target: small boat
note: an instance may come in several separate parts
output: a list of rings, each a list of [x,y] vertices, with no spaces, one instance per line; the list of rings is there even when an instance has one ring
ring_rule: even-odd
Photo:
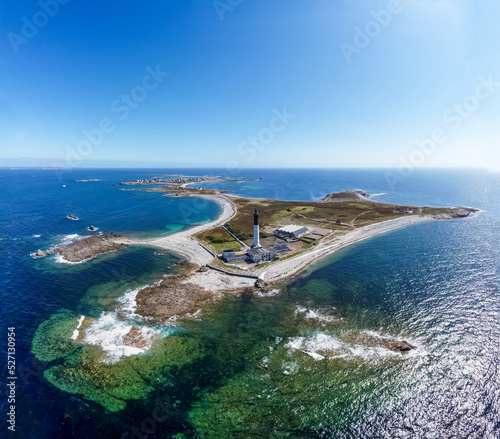
[[[67,218],[75,221],[79,220],[79,218],[73,215],[67,215]]]

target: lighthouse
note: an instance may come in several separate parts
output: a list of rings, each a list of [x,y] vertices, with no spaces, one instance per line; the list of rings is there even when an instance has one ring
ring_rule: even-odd
[[[260,247],[260,240],[259,233],[260,235],[259,228],[259,216],[257,208],[254,212],[254,227],[253,246],[251,247],[255,248]]]

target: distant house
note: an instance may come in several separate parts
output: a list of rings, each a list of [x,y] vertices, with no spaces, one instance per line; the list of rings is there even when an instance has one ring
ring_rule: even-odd
[[[237,253],[232,249],[226,249],[222,251],[222,258],[224,261],[229,263],[232,262],[240,261],[245,259],[245,254],[243,253]]]
[[[298,238],[308,233],[309,229],[305,226],[293,225],[288,225],[278,229],[273,232],[275,236],[289,242],[290,241]]]
[[[278,257],[277,252],[274,248],[265,246],[260,247],[252,248],[247,251],[248,256],[252,262],[256,263],[275,260]]]

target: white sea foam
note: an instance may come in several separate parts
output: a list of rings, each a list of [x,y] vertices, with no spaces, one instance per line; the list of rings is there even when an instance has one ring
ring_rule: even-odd
[[[103,312],[98,319],[91,324],[85,331],[85,335],[83,342],[101,347],[105,353],[104,357],[100,361],[108,363],[114,363],[120,360],[121,358],[146,352],[157,338],[170,335],[175,324],[175,318],[171,318],[165,326],[160,327],[146,326],[148,319],[137,314],[137,304],[136,300],[137,294],[146,286],[142,286],[133,290],[128,290],[124,295],[117,299],[119,304],[115,312]],[[130,331],[133,330],[133,340],[130,339]],[[202,310],[192,315],[196,317]],[[159,284],[161,280],[152,284],[153,285]]]
[[[272,297],[277,295],[281,292],[280,291],[279,289],[273,289],[268,292],[256,291],[253,293],[258,297]]]
[[[84,237],[77,234],[72,234],[70,235],[66,235],[65,237],[61,238],[59,246],[65,246],[84,238]],[[76,262],[71,262],[67,260],[60,254],[56,252],[54,252],[54,258],[56,263],[67,264],[71,265],[80,264],[89,260],[93,258],[89,258],[82,261]]]
[[[326,358],[322,355],[318,354],[314,352],[310,352],[303,350],[301,350],[302,352],[311,357],[315,360],[317,361],[325,359]]]
[[[117,299],[117,302],[120,304],[117,310],[122,314],[123,313],[130,319],[134,319],[143,320],[142,316],[136,313],[137,309],[137,304],[136,299],[137,295],[144,287],[139,287],[139,288],[132,290],[127,291],[123,296]]]
[[[292,338],[285,344],[285,348],[295,351],[298,350],[317,360],[321,360],[327,358],[352,358],[359,357],[365,360],[371,360],[383,357],[403,357],[401,353],[397,352],[378,346],[367,346],[351,343],[347,343],[336,338],[332,335],[319,333],[311,337],[296,337]],[[407,353],[404,357],[415,356],[422,355],[422,351],[417,350]]]
[[[33,234],[32,237],[35,238],[39,238],[42,236],[39,234]]]
[[[375,194],[371,194],[370,197],[373,197],[386,195],[386,193],[379,193]]]
[[[290,361],[286,362],[285,362],[282,364],[283,372],[293,373],[298,371],[299,367],[299,364],[295,361],[292,362]]]
[[[401,337],[398,336],[397,339],[399,340],[403,339],[416,348],[405,353],[405,357],[425,356],[429,354],[429,352],[425,350],[423,342],[414,338],[408,337],[407,336]],[[394,339],[395,336],[388,334],[383,334],[373,331],[365,330],[360,333],[365,334],[374,338],[379,339]]]
[[[72,235],[67,235],[61,239],[61,243],[66,244],[68,244],[74,241],[78,240],[79,236],[78,234],[70,234]]]
[[[176,315],[174,315],[166,319],[166,323],[170,326],[177,326],[177,320],[180,318]]]
[[[314,310],[306,308],[301,306],[297,306],[296,310],[294,312],[295,315],[305,313],[304,318],[310,320],[316,320],[322,322],[334,322],[340,318],[332,316],[326,314],[322,311],[318,309]]]
[[[202,313],[202,309],[200,309],[193,313],[188,313],[185,315],[189,318],[195,319],[199,319]]]
[[[91,258],[76,262],[72,262],[67,260],[59,253],[55,252],[54,255],[54,259],[56,263],[66,264],[70,265],[74,265],[81,264],[89,260]]]
[[[120,360],[121,358],[146,352],[151,346],[154,340],[160,335],[161,331],[151,328],[143,326],[137,327],[136,325],[137,333],[136,340],[140,340],[140,347],[136,345],[134,346],[125,341],[125,337],[134,327],[126,322],[119,320],[114,312],[107,313],[103,312],[99,318],[95,321],[86,329],[83,341],[88,344],[100,346],[106,354],[101,358],[101,362],[114,363]]]
[[[126,291],[124,295],[117,299],[117,301],[119,304],[116,310],[117,314],[119,314],[121,318],[124,318],[130,321],[139,322],[143,322],[154,321],[154,318],[150,317],[144,317],[137,313],[137,303],[136,298],[138,293],[143,289],[149,286],[157,286],[163,280],[160,280],[149,285],[142,286],[133,290]]]
[[[73,332],[71,339],[76,340],[77,336],[78,338],[79,333],[78,329],[80,328],[85,318],[83,315],[79,318],[77,327]]]

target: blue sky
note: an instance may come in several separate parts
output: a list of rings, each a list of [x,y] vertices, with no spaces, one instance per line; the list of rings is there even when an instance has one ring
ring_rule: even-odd
[[[73,0],[2,2],[0,9],[0,166],[29,165],[95,166],[244,167],[403,167],[405,161],[418,166],[476,166],[500,170],[498,114],[500,103],[500,27],[500,5],[493,0],[391,0],[387,1],[321,0],[192,0],[105,2],[80,2]]]

